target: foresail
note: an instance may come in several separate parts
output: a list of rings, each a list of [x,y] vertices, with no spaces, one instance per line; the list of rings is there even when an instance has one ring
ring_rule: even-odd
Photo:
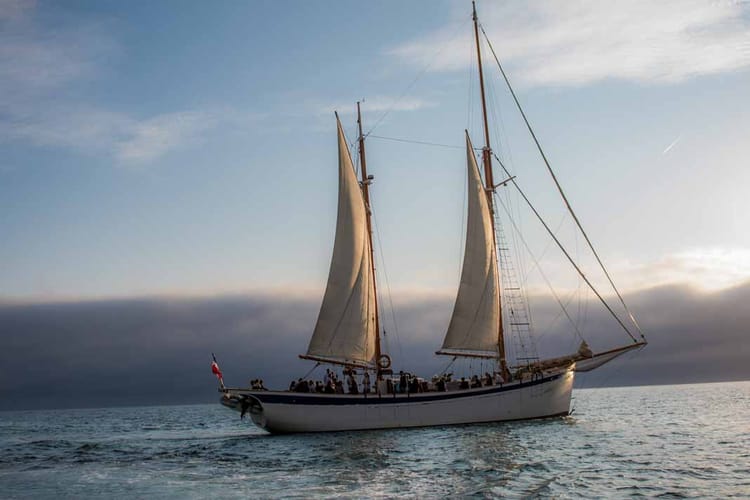
[[[620,347],[601,352],[595,353],[590,349],[584,340],[580,346],[577,352],[564,356],[542,360],[516,367],[518,369],[517,376],[521,373],[532,373],[537,371],[550,370],[566,367],[572,367],[577,372],[585,372],[593,370],[632,350],[643,348],[647,342],[638,342]]]
[[[466,140],[467,150],[468,184],[468,210],[464,259],[459,288],[449,326],[441,349],[438,354],[473,356],[480,357],[497,357],[499,352],[498,347],[498,337],[500,325],[499,283],[492,222],[486,193],[481,179],[470,139],[467,134]]]
[[[647,342],[638,342],[633,344],[603,352],[594,354],[593,352],[588,356],[580,356],[576,359],[575,372],[585,372],[593,370],[611,361],[617,357],[630,351],[644,347]]]
[[[376,330],[374,284],[370,259],[370,245],[366,220],[366,209],[359,183],[356,178],[350,154],[340,122],[338,126],[339,167],[339,189],[337,222],[334,246],[328,281],[316,326],[305,357],[333,362],[370,365],[374,362]]]

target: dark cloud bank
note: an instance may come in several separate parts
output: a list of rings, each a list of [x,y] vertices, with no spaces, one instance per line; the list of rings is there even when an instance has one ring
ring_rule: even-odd
[[[0,304],[0,409],[51,408],[206,402],[217,401],[216,382],[209,369],[211,351],[216,353],[229,385],[245,385],[250,378],[262,377],[270,387],[284,387],[292,377],[303,376],[313,365],[296,357],[305,350],[316,318],[319,299],[227,296],[201,299],[150,299],[26,305]],[[627,297],[651,343],[643,351],[623,357],[595,372],[578,378],[583,386],[661,384],[750,379],[750,345],[747,334],[750,323],[750,284],[740,287],[706,295],[683,287],[664,287],[641,292]],[[404,368],[427,376],[440,371],[448,360],[432,355],[442,340],[452,305],[452,298],[432,298],[395,300],[398,340],[391,326],[388,343],[397,369]],[[540,301],[535,314],[536,325],[551,325],[540,344],[541,354],[561,354],[575,350],[577,343],[568,324],[554,319],[556,312],[548,302]],[[628,338],[592,305],[583,331],[593,348],[605,349],[624,343]]]

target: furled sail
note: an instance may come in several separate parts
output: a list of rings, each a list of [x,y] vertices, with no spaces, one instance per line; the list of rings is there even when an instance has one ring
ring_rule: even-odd
[[[449,326],[442,347],[437,353],[449,355],[488,357],[499,357],[498,344],[500,321],[499,283],[493,225],[487,197],[473,152],[473,148],[467,132],[468,200],[468,210],[464,259],[459,288]]]
[[[374,364],[376,331],[374,282],[371,263],[370,241],[366,219],[366,209],[361,189],[355,174],[350,154],[341,125],[338,121],[339,174],[338,214],[334,246],[328,281],[315,329],[306,354],[303,358],[355,365],[370,365]]]

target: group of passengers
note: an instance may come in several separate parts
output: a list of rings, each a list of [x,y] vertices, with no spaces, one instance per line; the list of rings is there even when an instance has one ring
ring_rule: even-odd
[[[356,370],[349,368],[344,368],[342,375],[343,380],[339,379],[338,374],[333,370],[327,368],[323,381],[305,380],[301,378],[292,381],[289,387],[289,392],[339,394],[345,394],[344,385],[345,381],[349,394],[360,394],[360,387],[356,377],[357,375]],[[371,392],[371,384],[369,372],[365,371],[362,377],[362,393],[367,394]]]
[[[264,385],[263,380],[261,379],[254,379],[250,381],[250,386],[252,390],[268,390]]]
[[[491,386],[496,384],[493,378],[487,371],[481,378],[477,375],[473,375],[469,381],[465,377],[461,377],[459,384],[459,389],[480,388],[484,386]]]
[[[400,371],[397,385],[392,392],[389,388],[389,392],[406,393],[414,393],[429,392],[429,386],[427,382],[408,372]]]
[[[487,372],[482,376],[474,375],[469,378],[461,377],[459,381],[454,381],[451,373],[433,376],[430,382],[420,378],[408,372],[400,371],[398,377],[382,379],[383,386],[380,390],[384,393],[395,394],[410,394],[437,391],[442,392],[455,389],[462,390],[493,386],[497,384],[502,384],[502,380],[497,372],[493,375]],[[373,390],[378,391],[372,385],[369,372],[365,370],[362,374],[361,381],[358,381],[356,369],[350,368],[344,368],[341,377],[332,369],[326,369],[323,380],[307,380],[300,378],[291,382],[288,390],[291,392],[337,394],[370,394]],[[258,389],[265,389],[262,385],[262,380],[252,381],[259,384]]]

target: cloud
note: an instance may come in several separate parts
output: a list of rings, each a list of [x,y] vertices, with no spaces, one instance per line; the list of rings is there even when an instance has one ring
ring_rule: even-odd
[[[296,356],[305,351],[321,299],[299,296],[236,295],[210,298],[174,299],[139,299],[65,303],[0,305],[0,409],[182,403],[216,401],[216,383],[209,369],[211,351],[216,353],[228,384],[243,385],[251,378],[262,377],[268,386],[281,388],[313,367]],[[646,349],[618,360],[582,378],[586,386],[698,382],[750,379],[750,345],[745,341],[750,322],[750,284],[714,293],[700,293],[686,287],[661,287],[626,296],[650,341]],[[388,323],[385,344],[397,370],[403,368],[428,376],[441,371],[450,360],[432,355],[442,340],[452,307],[452,296],[403,296],[394,302],[398,330]],[[557,355],[575,350],[578,342],[567,323],[557,320],[556,306],[548,298],[536,297],[533,304],[541,355]],[[580,324],[593,349],[606,349],[629,341],[609,317],[590,303]],[[452,370],[477,370],[477,365],[455,363]]]
[[[179,112],[161,115],[134,124],[128,129],[129,136],[115,145],[115,155],[118,160],[124,163],[144,163],[152,161],[171,150],[178,149],[197,140],[200,133],[213,127],[216,121],[214,117],[204,113],[196,112]]]
[[[503,63],[509,67],[513,80],[529,86],[570,85],[584,85],[608,79],[614,79],[654,84],[670,84],[698,76],[728,72],[750,67],[750,2],[695,0],[600,2],[593,0],[574,1],[515,2],[485,3],[480,6],[480,18]],[[424,67],[429,60],[431,70],[452,71],[468,67],[471,41],[467,34],[455,36],[452,29],[443,28],[391,49],[389,53],[409,63]],[[441,47],[439,55],[434,54]]]
[[[398,97],[379,95],[363,98],[361,108],[369,112],[398,111],[413,111],[436,106],[434,102],[425,99],[413,97]],[[353,101],[330,103],[317,106],[320,114],[330,114],[332,110],[337,110],[341,115],[352,114],[356,113],[356,107],[352,105]]]
[[[123,135],[128,128],[133,126],[133,120],[124,114],[82,105],[57,105],[43,108],[15,106],[0,123],[0,136],[24,141],[41,146],[54,146],[97,153],[109,149],[118,136]]]
[[[35,3],[7,0],[0,3],[0,137],[0,141],[21,141],[40,146],[63,148],[80,153],[113,157],[120,165],[141,165],[153,162],[173,151],[189,146],[197,141],[199,134],[216,126],[219,114],[206,110],[180,110],[142,117],[104,107],[75,97],[85,86],[98,78],[110,60],[118,55],[121,49],[106,28],[106,22],[77,21],[71,26],[41,26],[35,19]]]
[[[0,21],[17,19],[25,15],[26,12],[35,6],[36,2],[32,0],[0,0]]]
[[[671,252],[652,259],[646,258],[637,261],[621,256],[603,256],[608,271],[620,291],[632,293],[660,286],[678,285],[704,291],[717,291],[741,285],[750,281],[750,248],[738,247],[695,247]],[[551,252],[544,252],[524,263],[528,272],[524,278],[524,287],[532,293],[549,295],[550,285],[561,297],[579,293],[581,289],[586,293],[590,293],[572,266],[563,258]],[[599,265],[588,251],[583,251],[575,259],[586,276],[603,296],[613,298],[614,292]],[[543,270],[543,277],[539,270]]]
[[[740,248],[696,248],[666,255],[654,261],[645,263],[635,263],[624,261],[614,263],[615,275],[624,277],[622,284],[625,289],[640,289],[671,284],[687,284],[696,288],[706,290],[719,290],[739,285],[750,279],[750,249]]]
[[[24,22],[15,28],[14,23],[0,35],[0,77],[4,94],[1,102],[7,105],[10,98],[28,98],[94,74],[98,60],[115,49],[113,42],[95,25],[81,25],[76,31],[58,31],[42,32]]]
[[[21,109],[17,107],[0,120],[0,138],[21,140],[39,146],[60,147],[87,154],[112,156],[121,165],[141,165],[150,163],[171,152],[194,144],[200,140],[200,134],[216,126],[217,121],[215,113],[203,111],[185,111],[156,115],[140,120],[126,114],[86,105],[68,104],[52,106],[45,109]]]

